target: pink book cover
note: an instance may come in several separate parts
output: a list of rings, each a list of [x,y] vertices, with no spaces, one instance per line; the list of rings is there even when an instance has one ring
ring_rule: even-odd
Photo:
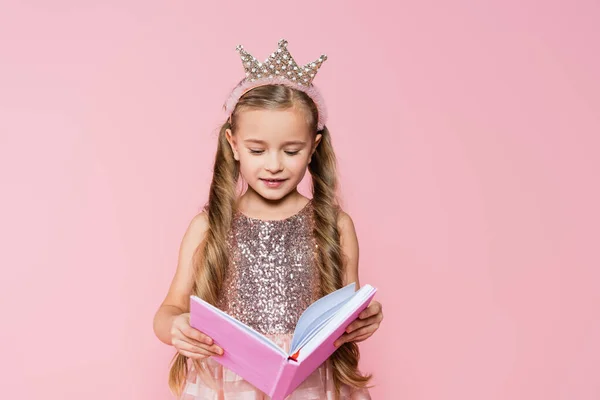
[[[214,360],[242,377],[275,400],[283,400],[296,388],[336,350],[333,342],[342,335],[347,327],[368,305],[375,294],[376,289],[369,285],[365,285],[358,291],[349,290],[353,283],[313,303],[311,314],[321,329],[310,329],[311,337],[293,354],[287,354],[279,346],[251,328],[196,296],[190,296],[190,325],[213,338],[214,342],[224,350],[224,354],[220,356],[211,356]],[[320,325],[318,320],[321,310],[329,316]],[[299,320],[298,327],[305,315],[309,313],[307,308]],[[300,333],[302,337],[306,336],[306,331]],[[299,333],[297,328],[294,337]]]

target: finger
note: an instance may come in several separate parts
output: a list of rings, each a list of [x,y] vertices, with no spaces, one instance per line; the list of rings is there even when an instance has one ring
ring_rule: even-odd
[[[348,333],[352,332],[366,325],[370,325],[372,317],[365,319],[356,319],[346,328],[345,332]]]
[[[350,324],[346,327],[345,332],[345,333],[349,333],[365,325],[364,321],[359,319],[356,319]]]
[[[373,314],[373,305],[371,305],[368,307],[359,314],[358,317],[359,319],[363,319],[367,318]]]
[[[338,339],[334,344],[334,345],[337,349],[342,343],[353,341],[354,342],[359,342],[363,341],[371,336],[372,336],[373,332],[369,332],[371,333],[364,334],[359,336],[352,339],[349,335],[344,336],[343,339]]]
[[[347,337],[346,341],[352,341],[356,338],[360,336],[369,333],[367,334],[372,334],[377,328],[376,324],[373,324],[366,326],[359,329],[350,334],[348,334],[348,339]]]
[[[209,346],[203,343],[201,343],[192,340],[180,339],[180,347],[181,347],[189,351],[194,351],[198,350],[198,352],[203,353],[210,355],[223,355],[223,349],[216,344]]]
[[[346,333],[350,333],[364,326],[365,326],[379,322],[379,314],[378,314],[365,319],[358,319],[353,322],[347,327],[345,331]]]
[[[192,346],[184,342],[181,342],[176,347],[178,352],[188,357],[196,359],[200,359],[210,357],[216,355],[216,354],[202,348]]]
[[[213,344],[213,340],[209,336],[194,328],[190,327],[182,331],[184,335],[199,342],[204,343],[208,345],[212,345]]]
[[[204,355],[179,349],[181,350],[178,350],[179,353],[189,358],[196,360],[201,360],[210,357],[210,355]]]
[[[201,342],[195,339],[189,337],[181,333],[181,334],[176,336],[177,339],[184,342],[188,343],[194,346],[201,347],[205,348],[211,346],[203,342]]]
[[[364,319],[376,314],[380,311],[381,305],[376,301],[372,302],[367,308],[360,313],[359,316],[360,319]]]
[[[182,331],[184,335],[188,337],[196,340],[200,342],[204,343],[208,345],[212,345],[213,344],[213,340],[207,335],[192,327],[190,327]]]
[[[370,337],[374,334],[373,333],[369,333],[369,334],[362,335],[355,338],[354,339],[353,341],[356,343],[357,342],[361,342]]]
[[[336,348],[340,346],[348,340],[346,340],[348,337],[350,335],[345,333],[337,339],[336,340],[334,343],[334,345]]]

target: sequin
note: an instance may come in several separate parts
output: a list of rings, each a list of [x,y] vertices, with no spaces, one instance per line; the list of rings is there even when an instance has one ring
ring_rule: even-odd
[[[316,245],[313,234],[314,223],[312,201],[309,201],[301,210],[292,216],[282,220],[263,220],[249,217],[237,211],[234,216],[228,242],[230,263],[217,306],[232,316],[263,334],[292,333],[301,314],[309,305],[320,297],[319,279],[318,270],[315,264],[315,253]]]

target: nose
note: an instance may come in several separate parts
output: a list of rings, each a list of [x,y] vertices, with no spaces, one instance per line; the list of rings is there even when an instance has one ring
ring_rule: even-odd
[[[282,167],[282,164],[279,152],[271,152],[267,157],[265,161],[265,169],[271,173],[275,173],[281,171]]]

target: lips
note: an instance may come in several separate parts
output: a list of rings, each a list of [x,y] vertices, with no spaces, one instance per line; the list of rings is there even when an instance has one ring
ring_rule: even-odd
[[[261,179],[263,178],[259,179],[264,182],[264,184],[267,188],[276,189],[282,186],[284,181],[287,179]]]

